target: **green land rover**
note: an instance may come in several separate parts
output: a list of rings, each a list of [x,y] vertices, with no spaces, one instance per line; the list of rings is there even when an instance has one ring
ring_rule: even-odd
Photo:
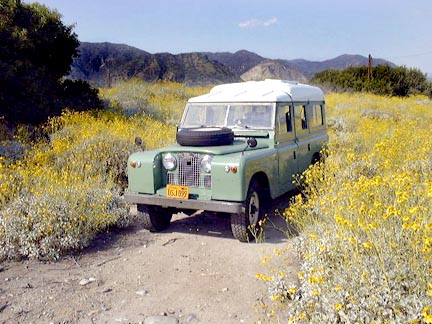
[[[177,144],[160,149],[133,153],[128,159],[128,188],[124,199],[137,205],[138,212],[144,221],[144,226],[151,231],[162,231],[168,227],[173,214],[182,211],[204,210],[229,214],[233,236],[241,241],[246,242],[252,239],[251,227],[258,227],[265,210],[273,199],[293,189],[292,176],[306,170],[310,164],[319,159],[322,147],[328,140],[325,118],[325,104],[323,92],[319,88],[292,81],[276,80],[264,80],[214,86],[208,94],[192,98],[188,101],[176,135]]]

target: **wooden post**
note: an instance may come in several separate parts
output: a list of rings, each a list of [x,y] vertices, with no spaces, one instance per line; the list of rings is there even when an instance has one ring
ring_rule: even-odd
[[[372,58],[371,54],[369,54],[368,61],[368,81],[371,81],[372,79]]]

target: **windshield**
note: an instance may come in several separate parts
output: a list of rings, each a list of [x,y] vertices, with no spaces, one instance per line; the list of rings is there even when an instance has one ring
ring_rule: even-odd
[[[256,129],[269,129],[273,128],[274,113],[273,104],[269,103],[225,104],[203,104],[187,103],[186,110],[180,128],[212,127],[247,128]]]

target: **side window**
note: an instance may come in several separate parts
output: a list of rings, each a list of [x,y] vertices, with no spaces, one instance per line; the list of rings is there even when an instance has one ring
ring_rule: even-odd
[[[283,134],[293,132],[292,120],[291,111],[291,106],[287,103],[282,103],[278,105],[277,122],[277,130],[278,134]]]
[[[302,129],[306,129],[308,128],[307,115],[306,110],[306,106],[304,105],[302,106],[301,107],[301,117]]]
[[[323,105],[320,105],[316,104],[312,106],[311,107],[309,115],[310,126],[311,128],[323,126],[324,125],[323,114]]]
[[[294,108],[294,113],[295,123],[296,133],[299,134],[306,133],[308,130],[308,125],[306,105],[296,105]]]
[[[287,131],[287,132],[291,132],[293,131],[292,122],[291,110],[289,108],[288,110],[285,114],[286,127]]]

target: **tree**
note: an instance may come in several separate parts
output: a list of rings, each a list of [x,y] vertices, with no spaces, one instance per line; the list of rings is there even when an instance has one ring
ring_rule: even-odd
[[[73,58],[77,56],[77,49],[79,42],[76,35],[73,31],[73,26],[65,26],[61,21],[61,15],[57,12],[39,4],[24,4],[19,0],[0,0],[0,116],[4,116],[8,122],[21,122],[31,124],[36,124],[41,122],[51,115],[58,114],[61,109],[58,94],[62,92],[61,78],[68,74]]]
[[[428,83],[426,75],[422,73],[419,69],[409,69],[407,72],[407,82],[409,86],[409,94],[419,94],[423,93],[428,95],[427,91],[428,85]]]
[[[72,109],[76,111],[86,111],[86,110],[103,108],[103,104],[98,95],[98,89],[92,88],[88,82],[80,80],[76,80],[72,81],[67,79],[61,83],[61,89],[58,97],[61,103],[61,106],[65,108]]]

